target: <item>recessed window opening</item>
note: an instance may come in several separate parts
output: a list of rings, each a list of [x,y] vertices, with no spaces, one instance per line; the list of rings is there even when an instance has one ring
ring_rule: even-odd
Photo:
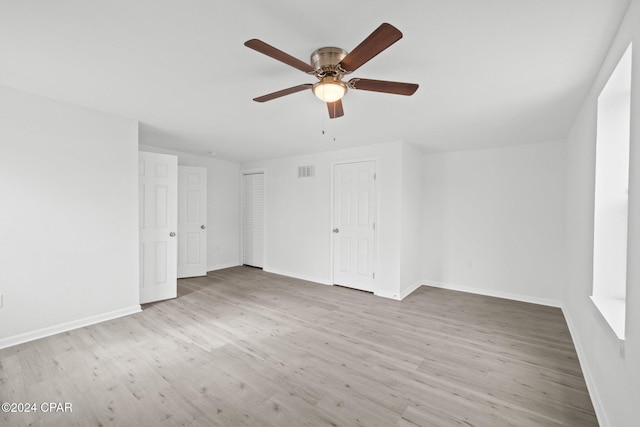
[[[628,216],[630,125],[632,48],[630,44],[598,97],[595,186],[593,285],[592,300],[616,334],[619,339],[624,339],[625,331],[627,264],[627,232]]]

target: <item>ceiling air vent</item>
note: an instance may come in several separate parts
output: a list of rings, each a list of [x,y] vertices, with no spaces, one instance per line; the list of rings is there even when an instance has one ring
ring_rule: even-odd
[[[314,167],[313,165],[309,165],[307,166],[299,166],[298,169],[298,178],[304,178],[313,177],[315,174]]]

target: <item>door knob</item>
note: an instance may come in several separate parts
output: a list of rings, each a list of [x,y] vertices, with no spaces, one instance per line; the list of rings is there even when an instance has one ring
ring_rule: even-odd
[[[201,225],[201,227],[199,227],[203,230],[207,228],[206,227],[205,225]]]
[[[176,233],[175,232],[171,232],[169,233],[170,237],[175,237],[176,235]]]
[[[339,229],[338,228],[334,228],[333,231],[333,233],[339,233]]]

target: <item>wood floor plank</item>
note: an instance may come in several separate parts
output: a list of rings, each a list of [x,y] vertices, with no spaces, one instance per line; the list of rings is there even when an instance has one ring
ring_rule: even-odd
[[[389,300],[351,289],[319,285],[246,267],[238,267],[211,272],[205,277],[179,280],[178,299],[145,305],[143,312],[0,350],[0,400],[11,402],[71,402],[72,413],[0,413],[1,426],[176,426],[401,426],[594,426],[598,424],[564,317],[559,309],[422,286],[403,301]]]

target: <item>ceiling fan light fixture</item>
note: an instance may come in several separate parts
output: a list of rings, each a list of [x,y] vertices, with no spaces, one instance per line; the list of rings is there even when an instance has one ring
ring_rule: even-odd
[[[338,79],[332,76],[322,78],[322,80],[314,84],[312,89],[315,96],[324,102],[331,103],[339,100],[347,93],[347,87],[345,83]]]

